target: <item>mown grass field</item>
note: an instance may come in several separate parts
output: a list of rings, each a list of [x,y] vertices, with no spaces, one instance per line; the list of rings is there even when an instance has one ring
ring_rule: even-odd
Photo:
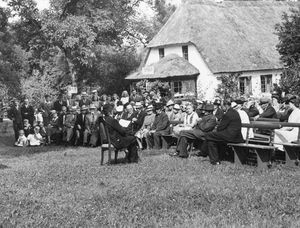
[[[289,170],[279,166],[264,172],[257,172],[255,167],[236,167],[232,164],[226,163],[216,167],[211,166],[206,159],[193,157],[187,160],[175,159],[164,154],[160,155],[142,155],[142,161],[138,164],[124,164],[107,166],[99,166],[100,158],[98,149],[88,149],[82,148],[66,149],[60,148],[60,150],[54,150],[24,154],[20,156],[10,156],[4,152],[1,161],[2,166],[0,178],[1,187],[0,206],[0,221],[4,227],[8,225],[43,227],[69,227],[80,226],[87,227],[110,226],[123,227],[159,226],[166,227],[233,226],[240,227],[241,225],[259,227],[293,227],[300,226],[300,174],[299,170]]]
[[[224,161],[220,166],[211,166],[206,158],[192,157],[186,160],[172,158],[163,152],[155,151],[151,153],[141,154],[141,162],[137,164],[100,165],[100,156],[99,149],[73,148],[62,148],[54,147],[30,150],[24,150],[12,147],[2,146],[0,150],[0,227],[150,227],[300,227],[300,169],[288,169],[283,166],[276,166],[269,170],[261,172],[250,166],[237,167],[233,164]],[[2,137],[2,142],[9,139]]]

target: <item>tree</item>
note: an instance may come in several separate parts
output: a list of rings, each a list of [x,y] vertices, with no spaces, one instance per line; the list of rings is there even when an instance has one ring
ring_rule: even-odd
[[[300,94],[300,79],[299,75],[300,65],[300,13],[299,9],[291,9],[289,13],[284,13],[282,17],[282,22],[276,25],[275,29],[277,34],[279,38],[279,42],[276,47],[281,56],[281,60],[285,66],[280,83],[281,89],[287,93],[291,93]]]
[[[240,75],[241,74],[236,73],[232,73],[227,75],[222,75],[216,78],[220,81],[220,82],[216,91],[218,95],[224,99],[235,99],[239,97],[240,96],[239,91],[239,84],[238,79]]]

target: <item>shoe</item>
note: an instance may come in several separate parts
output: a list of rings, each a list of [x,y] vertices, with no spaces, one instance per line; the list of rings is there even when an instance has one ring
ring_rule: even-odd
[[[201,151],[197,153],[196,156],[201,157],[205,157],[209,156],[205,153]]]
[[[212,165],[220,165],[222,163],[218,162],[211,162]]]
[[[190,155],[185,155],[187,156],[178,156],[178,157],[187,159],[189,156]]]
[[[179,156],[179,153],[177,152],[172,152],[174,153],[170,153],[169,156],[174,157]]]

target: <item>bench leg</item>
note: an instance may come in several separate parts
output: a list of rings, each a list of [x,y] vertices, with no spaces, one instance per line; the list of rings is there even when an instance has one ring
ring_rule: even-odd
[[[118,150],[115,150],[115,164],[117,164],[118,152]]]
[[[271,156],[271,152],[273,151],[269,150],[256,149],[254,150],[257,155],[257,163],[258,169],[262,170],[264,169],[268,169],[270,164]]]
[[[100,147],[101,155],[101,165],[103,165],[104,157],[104,149],[103,151],[102,147]]]
[[[234,152],[234,162],[235,164],[240,165],[244,164],[248,153],[248,149],[244,148],[236,148],[232,147],[232,148]]]
[[[286,165],[290,167],[300,166],[299,165],[299,152],[300,148],[294,147],[284,146],[285,153],[285,157]]]

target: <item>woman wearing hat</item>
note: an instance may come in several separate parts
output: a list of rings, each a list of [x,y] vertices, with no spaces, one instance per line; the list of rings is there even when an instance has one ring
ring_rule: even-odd
[[[299,128],[297,127],[285,127],[274,131],[275,132],[274,143],[284,143],[296,141],[298,138]],[[289,107],[288,108],[292,110],[292,111],[288,119],[288,122],[291,123],[300,123],[300,109],[298,108],[299,106],[299,98],[298,98],[295,96],[294,96],[287,100],[285,105]],[[277,149],[283,150],[283,146],[274,144],[279,148]]]

